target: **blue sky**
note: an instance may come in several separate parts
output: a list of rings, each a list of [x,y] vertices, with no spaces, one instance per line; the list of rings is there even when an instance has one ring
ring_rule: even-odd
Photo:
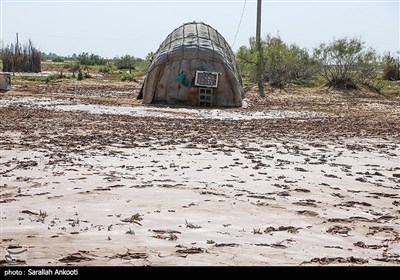
[[[74,53],[89,52],[110,58],[127,54],[142,58],[151,51],[155,51],[168,34],[183,23],[193,21],[202,21],[216,28],[232,46],[237,31],[243,8],[244,10],[242,21],[233,49],[235,52],[241,45],[248,45],[248,38],[255,35],[256,13],[256,1],[239,1],[210,1],[204,0],[190,1],[131,1],[127,0],[113,1],[87,1],[72,0],[68,1],[0,0],[1,13],[0,40],[6,45],[15,41],[15,32],[19,32],[19,40],[23,42],[31,39],[40,50],[46,52],[54,52],[61,55],[70,55]],[[285,42],[292,43],[311,49],[320,43],[344,36],[357,36],[380,53],[387,51],[395,52],[400,50],[400,1],[304,1],[263,1],[262,10],[262,35],[279,34]]]

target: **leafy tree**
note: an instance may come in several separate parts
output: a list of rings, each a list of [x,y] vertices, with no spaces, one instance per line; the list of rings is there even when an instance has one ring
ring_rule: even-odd
[[[302,49],[296,45],[288,45],[282,41],[281,37],[273,37],[269,36],[268,35],[264,52],[264,55],[266,59],[265,74],[266,78],[272,86],[283,88],[289,81],[301,79],[304,80],[310,80],[318,71],[318,63],[310,57],[306,49]]]
[[[318,72],[318,63],[310,57],[306,49],[302,49],[296,45],[286,45],[279,36],[273,37],[269,35],[266,39],[261,41],[263,52],[263,78],[273,86],[282,88],[288,83],[293,80],[300,79],[307,80],[312,78]],[[257,77],[257,53],[256,42],[254,38],[250,38],[250,48],[242,47],[238,50],[237,55],[238,63],[243,75],[249,77],[251,81],[256,81]]]
[[[80,65],[79,61],[75,61],[77,62],[74,62],[70,64],[68,64],[68,70],[73,73],[73,76],[75,76],[75,72],[80,72]]]
[[[236,56],[239,68],[243,76],[248,77],[252,82],[257,81],[257,52],[254,38],[250,38],[250,46],[249,48],[245,46],[240,47],[236,54]]]
[[[377,57],[375,51],[370,48],[367,49],[364,42],[357,38],[353,38],[343,37],[345,38],[335,39],[328,44],[322,43],[319,47],[314,50],[314,56],[321,64],[323,68],[323,76],[327,81],[330,87],[346,89],[353,89],[357,88],[357,83],[366,83],[376,77],[376,67]]]
[[[81,65],[84,65],[87,70],[88,67],[86,66],[93,65],[105,65],[107,61],[106,59],[99,56],[100,55],[91,54],[83,52],[84,53],[79,54],[77,58]]]
[[[135,70],[135,65],[143,59],[135,58],[134,56],[126,55],[124,56],[116,59],[115,64],[118,69],[128,69],[130,74],[132,70]]]
[[[146,56],[145,60],[149,62],[150,64],[153,60],[154,56],[154,52],[149,52]]]

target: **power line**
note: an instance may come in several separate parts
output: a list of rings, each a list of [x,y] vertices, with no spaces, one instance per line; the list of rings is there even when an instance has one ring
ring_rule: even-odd
[[[234,37],[233,43],[232,44],[232,48],[234,47],[238,33],[239,33],[239,31],[242,21],[245,9],[245,8],[247,1],[248,0],[245,0],[242,11],[240,19],[236,33]]]

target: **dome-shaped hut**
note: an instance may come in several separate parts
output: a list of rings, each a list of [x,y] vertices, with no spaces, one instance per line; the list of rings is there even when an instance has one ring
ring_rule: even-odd
[[[194,105],[205,106],[217,106],[238,107],[242,106],[243,89],[242,82],[233,51],[222,35],[209,25],[199,22],[190,22],[182,25],[169,34],[154,55],[153,60],[148,70],[139,98],[143,98],[144,104],[157,103]]]

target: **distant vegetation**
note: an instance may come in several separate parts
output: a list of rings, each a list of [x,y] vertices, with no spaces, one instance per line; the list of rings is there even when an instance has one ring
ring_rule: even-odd
[[[42,63],[45,71],[59,72],[56,74],[49,75],[46,79],[30,77],[22,80],[35,81],[46,81],[46,82],[57,79],[74,78],[81,80],[101,74],[111,80],[130,81],[138,81],[139,77],[143,77],[146,73],[147,68],[150,64],[150,60],[152,57],[152,53],[148,54],[145,59],[135,57],[127,54],[127,55],[120,57],[115,57],[111,59],[105,58],[95,54],[87,52],[83,52],[79,54],[74,54],[70,56],[61,56],[51,52],[47,54],[43,52],[41,54]]]
[[[368,47],[361,39],[345,37],[336,39],[331,42],[321,44],[311,52],[294,44],[288,45],[278,36],[269,36],[261,42],[263,51],[262,72],[263,79],[273,87],[282,88],[290,84],[312,86],[322,82],[326,85],[338,89],[356,89],[363,86],[379,92],[388,84],[384,80],[392,81],[400,80],[400,67],[399,58],[389,53],[380,59],[373,49]],[[245,81],[257,83],[257,56],[255,39],[250,37],[250,47],[241,47],[236,54],[239,67]],[[400,85],[395,85],[388,91],[392,93],[394,87],[400,95]]]
[[[59,56],[58,56],[54,58],[53,57],[52,62],[64,62],[64,58]]]
[[[285,43],[280,36],[273,36],[269,35],[261,42],[263,51],[262,76],[264,81],[277,88],[284,88],[290,85],[297,85],[310,87],[321,86],[326,86],[338,89],[357,89],[361,87],[366,87],[377,92],[388,94],[400,94],[400,75],[400,67],[399,54],[387,53],[380,57],[359,38],[343,37],[330,42],[321,44],[311,51],[294,44]],[[3,71],[8,72],[39,72],[43,69],[47,71],[57,72],[44,79],[40,78],[30,78],[25,80],[49,81],[56,79],[74,78],[78,80],[94,77],[100,74],[104,77],[111,80],[130,81],[138,82],[142,79],[155,54],[151,52],[143,59],[128,54],[110,59],[92,53],[86,52],[69,56],[61,56],[54,53],[43,53],[34,48],[31,41],[23,46],[18,44],[8,46],[1,51]],[[242,46],[236,54],[238,65],[245,83],[254,85],[257,81],[257,60],[256,43],[254,38],[250,38],[249,46]]]

